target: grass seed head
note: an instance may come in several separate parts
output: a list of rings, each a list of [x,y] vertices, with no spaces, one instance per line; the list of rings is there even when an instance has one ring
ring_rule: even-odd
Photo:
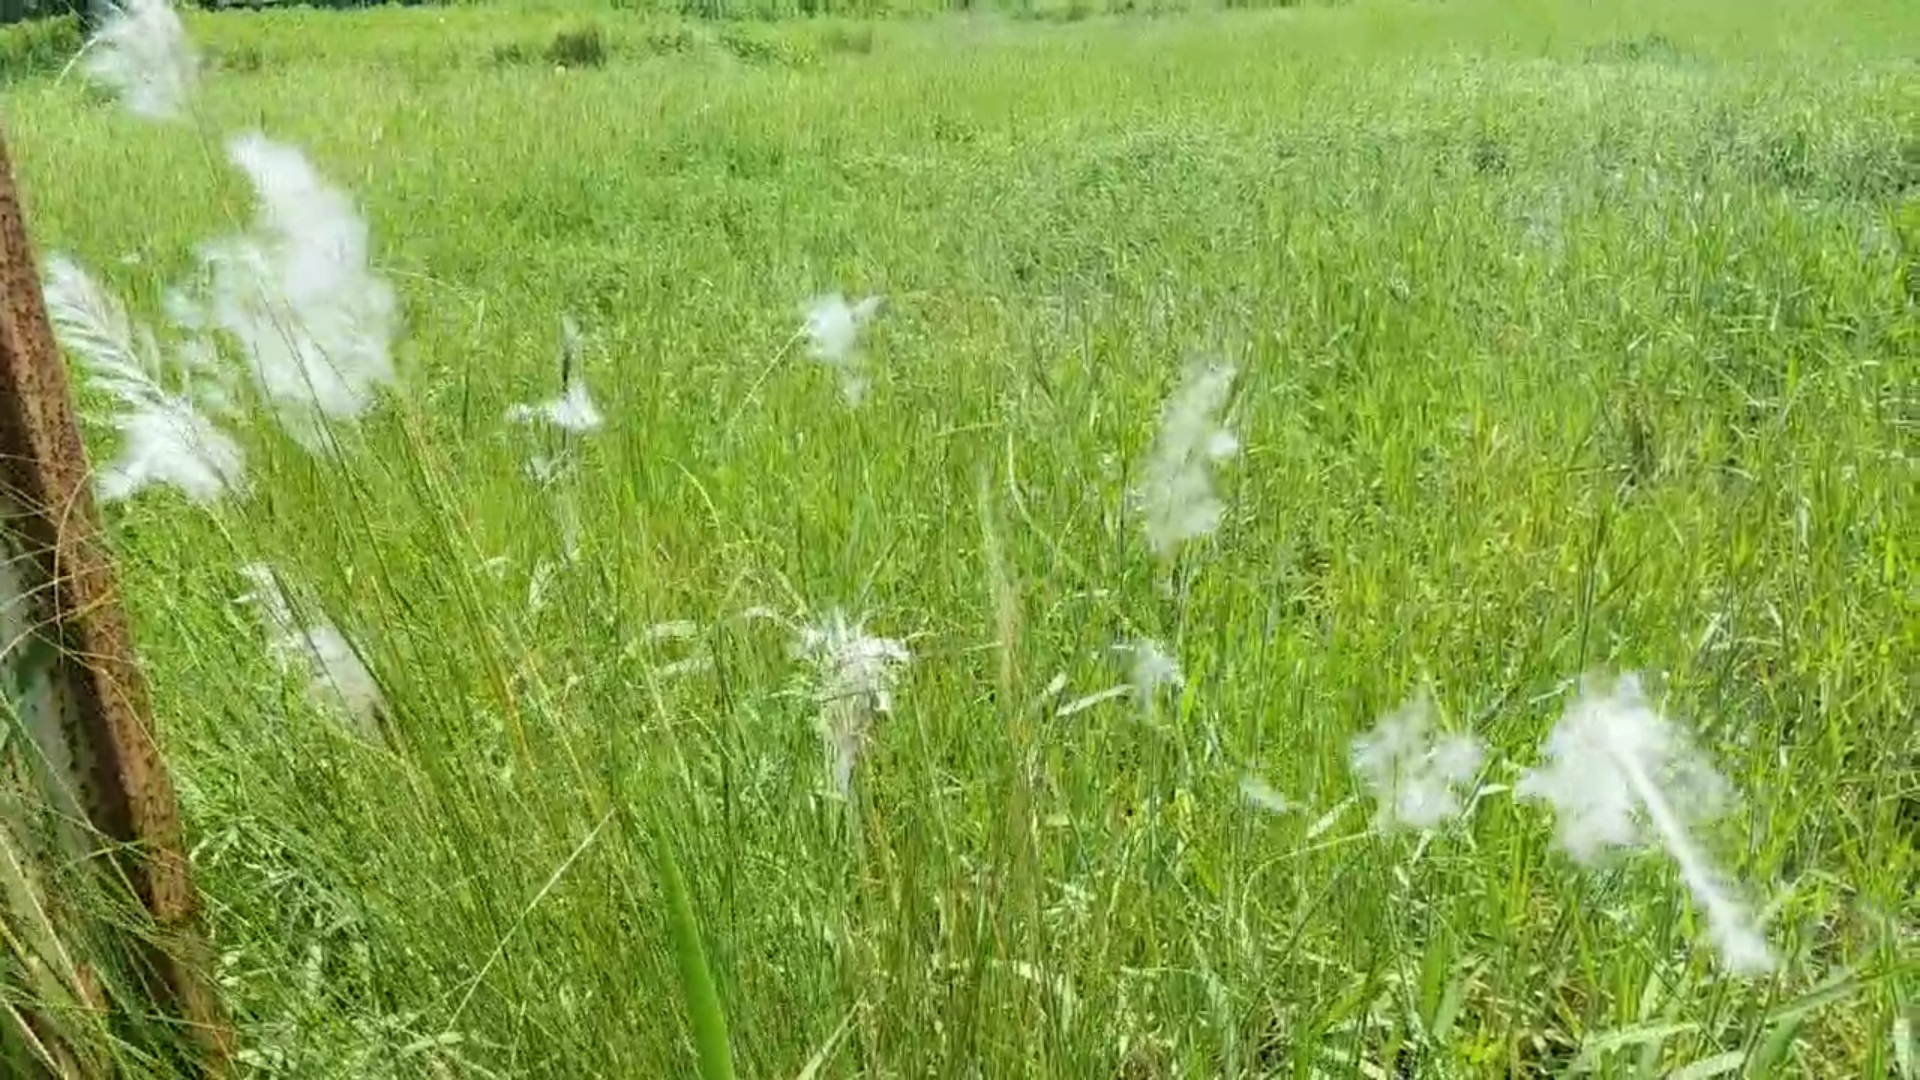
[[[1770,971],[1775,961],[1757,926],[1694,840],[1689,829],[1722,813],[1728,801],[1726,782],[1696,750],[1689,739],[1647,701],[1638,676],[1628,674],[1610,686],[1591,678],[1547,737],[1542,750],[1544,764],[1528,771],[1515,789],[1517,797],[1547,802],[1555,809],[1558,844],[1579,863],[1594,866],[1608,849],[1636,847],[1652,839],[1675,861],[1688,887],[1707,915],[1711,937],[1724,965],[1739,974]]]
[[[70,259],[56,255],[48,261],[43,289],[50,321],[58,339],[93,385],[109,394],[117,403],[111,421],[123,438],[119,454],[100,470],[95,485],[100,499],[117,502],[154,485],[177,487],[191,502],[208,503],[245,486],[245,459],[239,444],[211,418],[227,404],[224,375],[210,351],[192,348],[178,349],[170,366],[149,328],[133,323],[121,302]],[[171,392],[162,385],[172,366],[183,387]]]
[[[836,607],[817,620],[798,627],[793,652],[814,669],[813,691],[819,710],[816,720],[827,756],[828,768],[835,789],[843,796],[849,794],[852,774],[873,717],[892,711],[892,691],[900,670],[911,661],[911,654],[902,641],[867,635],[863,618],[849,622],[844,612]]]
[[[1236,372],[1232,365],[1215,362],[1190,364],[1177,391],[1164,404],[1156,445],[1143,469],[1143,478],[1132,494],[1142,518],[1149,543],[1157,556],[1168,558],[1186,541],[1213,533],[1225,510],[1213,490],[1212,467],[1238,453],[1239,442],[1218,417],[1226,404]]]
[[[300,623],[276,573],[264,564],[250,564],[239,569],[253,589],[238,599],[257,606],[268,634],[268,652],[283,671],[303,670],[308,678],[307,693],[311,702],[339,707],[361,732],[370,736],[377,735],[376,718],[386,707],[379,685],[348,638],[334,623],[323,617],[309,624]]]
[[[1184,675],[1176,659],[1165,651],[1160,643],[1151,639],[1141,639],[1121,647],[1130,657],[1129,681],[1135,696],[1143,703],[1151,702],[1155,693],[1162,687],[1177,689],[1184,685]]]
[[[120,453],[97,473],[97,493],[102,500],[110,502],[128,498],[153,485],[176,487],[189,501],[205,504],[215,502],[230,491],[245,488],[245,456],[237,443],[196,409],[189,398],[166,395],[144,407],[123,412],[114,419],[123,440]]]
[[[569,316],[562,316],[562,392],[557,398],[537,404],[516,404],[508,410],[506,417],[510,422],[527,423],[542,421],[570,434],[582,434],[596,430],[604,425],[604,417],[592,399],[587,387],[582,366],[583,338],[575,321]]]
[[[345,193],[324,181],[300,151],[252,133],[229,141],[229,157],[251,180],[260,203],[252,229],[205,246],[201,256],[209,277],[203,293],[178,295],[173,308],[186,325],[221,330],[240,345],[260,389],[289,433],[312,451],[326,447],[325,424],[356,420],[374,404],[378,388],[396,381],[390,350],[396,316],[396,298],[389,284],[369,269],[368,229]]]
[[[1353,740],[1351,758],[1354,770],[1378,804],[1376,820],[1383,831],[1406,827],[1428,831],[1462,812],[1458,789],[1473,782],[1486,755],[1482,742],[1470,734],[1436,734],[1432,727],[1432,700],[1423,693],[1381,719],[1373,730]]]
[[[124,3],[106,3],[106,18],[85,48],[83,71],[88,77],[117,95],[128,110],[144,118],[163,120],[179,117],[186,109],[197,78],[198,58],[179,16],[168,0],[128,0]]]
[[[878,310],[884,298],[870,295],[855,304],[849,304],[843,294],[837,292],[813,299],[803,309],[804,321],[801,332],[809,339],[809,356],[835,369],[840,379],[843,396],[850,406],[857,406],[863,399],[867,384],[863,362],[857,350],[859,332]]]

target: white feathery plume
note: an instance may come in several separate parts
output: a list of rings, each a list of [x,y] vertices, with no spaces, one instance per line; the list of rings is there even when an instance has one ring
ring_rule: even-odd
[[[883,301],[881,296],[869,296],[850,306],[843,294],[837,292],[816,298],[803,307],[804,324],[801,331],[809,340],[809,356],[835,369],[839,377],[844,398],[850,406],[857,406],[863,400],[867,385],[862,359],[856,349],[859,331],[877,311]]]
[[[536,404],[516,404],[507,411],[506,418],[510,421],[520,423],[542,420],[565,431],[582,433],[598,429],[603,423],[603,417],[590,397],[584,380],[576,376],[568,381],[560,397]]]
[[[1144,526],[1150,546],[1162,558],[1170,556],[1185,541],[1212,533],[1218,527],[1224,508],[1213,492],[1211,466],[1235,456],[1240,445],[1216,416],[1225,405],[1236,373],[1233,366],[1221,363],[1196,363],[1188,367],[1181,385],[1163,406],[1160,429],[1153,452],[1143,468],[1143,479],[1133,492],[1134,503],[1144,517]]]
[[[1176,659],[1167,653],[1159,642],[1151,639],[1142,639],[1120,647],[1130,656],[1129,683],[1133,693],[1143,703],[1150,703],[1157,690],[1164,686],[1176,689],[1184,685],[1184,676]]]
[[[208,415],[226,409],[228,401],[222,373],[208,348],[184,348],[174,358],[184,386],[178,393],[161,387],[167,366],[150,328],[133,324],[123,305],[71,259],[56,254],[48,260],[43,287],[50,322],[62,347],[77,360],[91,384],[111,394],[119,403],[111,422],[123,438],[119,454],[95,477],[98,496],[108,502],[128,498],[151,485],[172,485],[191,501],[204,504],[245,487],[243,451]]]
[[[1470,734],[1436,734],[1432,728],[1432,701],[1424,692],[1381,719],[1373,730],[1354,739],[1351,750],[1351,765],[1378,804],[1376,822],[1384,832],[1403,826],[1428,831],[1461,812],[1458,789],[1474,780],[1486,755],[1482,742]]]
[[[821,618],[797,628],[793,653],[814,668],[813,694],[820,709],[816,722],[826,754],[828,768],[835,790],[844,797],[850,793],[852,774],[874,716],[892,713],[892,689],[900,669],[910,662],[912,656],[903,641],[867,635],[863,618],[849,622],[844,612],[836,607]]]
[[[555,399],[537,404],[516,404],[507,411],[506,420],[517,423],[543,421],[570,434],[583,434],[597,429],[603,425],[604,419],[588,392],[582,367],[583,340],[580,330],[570,315],[562,315],[562,394]]]
[[[652,669],[653,676],[661,680],[671,680],[708,672],[714,669],[713,657],[702,654],[694,654],[677,660],[668,662]]]
[[[1515,790],[1517,797],[1547,801],[1555,809],[1559,845],[1579,863],[1593,865],[1609,847],[1635,847],[1645,842],[1647,829],[1675,862],[1686,885],[1706,913],[1710,934],[1724,966],[1737,973],[1762,973],[1774,967],[1774,959],[1757,925],[1689,835],[1689,824],[1710,820],[1727,806],[1727,784],[1680,731],[1648,704],[1637,675],[1627,674],[1609,689],[1591,678],[1550,733],[1543,747],[1544,765],[1527,771]]]
[[[1291,801],[1261,778],[1251,773],[1242,777],[1239,786],[1243,799],[1253,806],[1268,813],[1279,814],[1286,814],[1298,809]]]
[[[154,484],[176,486],[192,503],[211,503],[228,491],[244,487],[244,460],[238,445],[201,415],[186,398],[161,396],[144,408],[120,413],[114,423],[123,438],[121,453],[96,475],[96,491],[103,503],[123,500]]]
[[[191,95],[197,75],[197,57],[175,8],[166,0],[127,0],[123,3],[103,0],[107,18],[82,50],[84,74],[116,94],[130,112],[146,118],[164,120],[181,116]]]
[[[241,345],[259,387],[290,434],[313,452],[328,448],[327,423],[355,420],[373,405],[378,388],[396,380],[390,351],[397,301],[390,285],[371,271],[368,264],[368,229],[346,194],[323,180],[300,151],[251,133],[228,142],[229,158],[250,178],[260,202],[251,231],[207,245],[200,255],[210,278],[204,296],[176,298],[175,319],[183,325],[221,330]]]
[[[253,590],[238,599],[257,605],[267,629],[269,653],[285,673],[303,669],[308,676],[308,697],[317,703],[332,703],[343,709],[363,733],[378,738],[376,718],[386,707],[380,688],[346,636],[329,620],[323,617],[312,624],[301,626],[274,571],[263,564],[241,566],[240,573],[253,585]]]
[[[543,487],[556,482],[564,475],[568,464],[566,460],[543,454],[536,454],[529,457],[523,466],[523,470],[527,477],[537,486]]]
[[[1160,643],[1149,637],[1133,641],[1113,644],[1110,650],[1128,657],[1127,681],[1078,698],[1063,705],[1054,712],[1056,716],[1063,719],[1109,701],[1129,696],[1137,701],[1145,712],[1151,714],[1155,696],[1162,687],[1178,688],[1184,685],[1184,676],[1175,658],[1168,654]]]
[[[1063,705],[1055,711],[1056,718],[1064,719],[1093,707],[1115,699],[1131,696],[1138,693],[1132,684],[1121,684],[1082,696]]]
[[[526,608],[531,613],[538,613],[544,611],[548,604],[548,591],[555,575],[559,572],[560,563],[542,557],[534,565],[530,574],[526,595]]]

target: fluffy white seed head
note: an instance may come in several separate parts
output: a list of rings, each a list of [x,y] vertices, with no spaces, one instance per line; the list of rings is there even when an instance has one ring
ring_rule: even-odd
[[[54,334],[92,385],[108,393],[116,402],[111,421],[122,437],[119,452],[96,476],[96,492],[104,502],[128,498],[150,486],[174,486],[193,502],[207,503],[245,487],[244,455],[238,443],[211,418],[228,403],[224,376],[210,350],[190,347],[176,351],[170,366],[148,327],[135,325],[121,303],[72,260],[58,255],[48,260],[43,289]],[[172,392],[161,383],[171,372],[182,385]]]
[[[1184,675],[1176,659],[1168,653],[1159,642],[1151,639],[1142,639],[1120,647],[1129,655],[1129,682],[1135,696],[1143,703],[1151,702],[1156,692],[1163,687],[1178,688],[1184,685]]]
[[[878,310],[884,298],[871,295],[851,305],[844,296],[838,292],[815,298],[802,308],[803,320],[802,332],[808,339],[810,356],[834,369],[840,380],[843,396],[849,405],[856,406],[863,400],[867,385],[863,361],[857,350],[859,332]]]
[[[176,298],[174,317],[185,325],[223,331],[241,347],[260,389],[289,433],[313,451],[327,446],[326,424],[356,420],[374,404],[378,389],[396,380],[390,350],[397,305],[392,288],[368,267],[368,229],[345,194],[323,180],[298,149],[274,143],[257,134],[238,137],[228,144],[229,157],[251,180],[260,202],[251,231],[207,245],[201,253],[208,280],[203,294]]]
[[[583,433],[595,430],[602,426],[604,419],[591,397],[584,380],[576,377],[557,398],[536,404],[518,404],[508,409],[507,420],[524,424],[538,419],[566,432]]]
[[[305,673],[309,699],[318,704],[339,707],[363,734],[378,738],[376,718],[386,707],[379,686],[348,638],[329,620],[323,618],[303,625],[296,617],[286,594],[272,569],[259,563],[241,567],[240,572],[253,588],[239,599],[256,605],[267,631],[268,653],[284,671]]]
[[[798,627],[793,652],[813,668],[813,692],[819,711],[816,720],[826,754],[828,771],[835,789],[844,796],[850,792],[852,775],[873,717],[892,711],[892,691],[900,670],[912,660],[903,641],[866,634],[863,619],[849,621],[842,610],[835,608],[820,619]]]
[[[1381,719],[1373,730],[1355,739],[1351,751],[1352,766],[1378,805],[1376,821],[1384,831],[1402,827],[1430,830],[1462,811],[1459,789],[1473,782],[1485,757],[1485,746],[1470,733],[1438,734],[1432,728],[1432,700],[1423,693]]]
[[[1638,676],[1629,674],[1610,686],[1590,679],[1545,740],[1542,765],[1528,771],[1515,789],[1517,797],[1548,802],[1555,810],[1558,843],[1575,860],[1591,866],[1609,849],[1638,847],[1650,840],[1660,845],[1676,863],[1687,886],[1708,917],[1710,935],[1725,967],[1740,973],[1760,973],[1772,968],[1774,959],[1754,921],[1692,838],[1689,828],[1718,816],[1728,803],[1727,784],[1684,735],[1647,701]]]
[[[570,316],[562,316],[562,393],[555,399],[535,404],[516,404],[507,411],[506,420],[518,423],[543,422],[570,434],[582,434],[596,430],[604,424],[604,417],[592,399],[587,387],[582,365],[583,339],[578,326]]]
[[[1242,777],[1239,787],[1243,799],[1251,805],[1265,812],[1276,814],[1286,814],[1298,809],[1288,798],[1258,776],[1249,774]]]
[[[244,454],[238,444],[193,407],[191,400],[173,395],[116,415],[114,423],[122,438],[120,453],[97,473],[96,492],[106,503],[128,498],[150,486],[173,486],[192,502],[207,504],[245,486]]]
[[[167,120],[183,114],[196,81],[198,62],[193,46],[174,7],[166,0],[127,0],[123,3],[106,2],[106,17],[83,51],[83,71],[88,77],[117,95],[129,111],[146,118]]]
[[[1728,785],[1681,732],[1651,705],[1637,676],[1629,673],[1610,686],[1590,678],[1545,740],[1542,765],[1527,771],[1515,791],[1519,796],[1548,802],[1555,810],[1558,842],[1575,860],[1592,865],[1608,848],[1637,846],[1648,838],[1643,823],[1646,796],[1659,795],[1683,823],[1704,823],[1720,815],[1728,805]]]
[[[1142,478],[1132,495],[1137,510],[1141,513],[1148,542],[1158,557],[1169,557],[1186,541],[1213,533],[1225,510],[1213,490],[1212,467],[1236,455],[1240,444],[1218,417],[1228,398],[1236,371],[1230,364],[1198,362],[1187,369],[1181,384],[1164,405],[1157,441],[1142,470]]]

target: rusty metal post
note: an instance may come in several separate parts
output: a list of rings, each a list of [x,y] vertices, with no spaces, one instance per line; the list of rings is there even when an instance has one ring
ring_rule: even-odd
[[[209,980],[175,795],[153,738],[148,690],[131,648],[128,625],[117,595],[114,572],[91,495],[88,460],[76,425],[65,366],[54,342],[3,135],[0,135],[0,541],[4,541],[5,576],[21,585],[18,596],[0,598],[32,641],[0,641],[0,660],[10,650],[38,667],[39,756],[66,775],[67,794],[49,793],[49,801],[76,809],[90,862],[107,868],[116,888],[130,891],[152,921],[122,953],[138,959],[135,979],[147,1001],[104,1001],[105,1008],[156,1012],[190,1028],[198,1066],[211,1075],[226,1072],[232,1036]],[[78,968],[82,1002],[92,995],[83,957]]]

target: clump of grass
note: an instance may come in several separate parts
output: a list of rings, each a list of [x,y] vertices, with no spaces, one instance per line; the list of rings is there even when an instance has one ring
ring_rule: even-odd
[[[643,46],[647,52],[657,55],[676,55],[690,52],[699,47],[701,40],[691,27],[677,25],[668,27],[649,29],[642,38]]]
[[[863,55],[872,53],[876,45],[876,32],[872,24],[836,24],[823,31],[819,38],[821,48],[828,53],[845,53]]]
[[[208,68],[221,72],[233,74],[255,74],[265,69],[267,65],[266,55],[257,44],[250,42],[235,42],[207,48],[204,53],[205,62]]]
[[[581,23],[556,30],[544,54],[546,60],[550,63],[571,68],[597,68],[605,65],[609,52],[605,32],[597,23]]]
[[[1660,32],[1655,31],[1633,37],[1616,39],[1588,47],[1585,52],[1585,60],[1596,63],[1674,63],[1687,58],[1687,49]]]
[[[525,42],[516,40],[498,43],[492,46],[488,54],[490,62],[497,66],[515,66],[531,64],[541,57],[539,50]]]
[[[0,80],[14,80],[37,74],[56,72],[66,65],[83,44],[78,18],[70,15],[60,15],[0,26]]]
[[[747,64],[786,67],[803,67],[815,61],[815,52],[809,44],[777,29],[740,24],[727,26],[718,33],[717,42],[722,49]]]

